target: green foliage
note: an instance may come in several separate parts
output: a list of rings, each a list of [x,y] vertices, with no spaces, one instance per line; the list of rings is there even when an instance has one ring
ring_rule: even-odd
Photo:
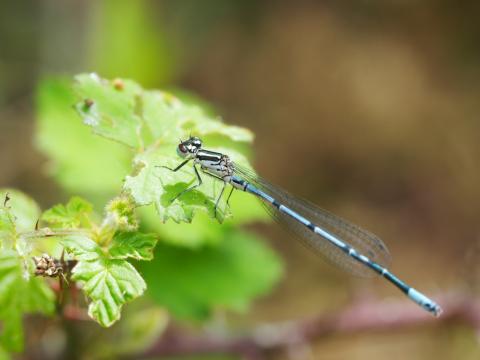
[[[10,245],[14,243],[16,234],[15,223],[13,214],[4,207],[0,208],[0,234],[3,247]]]
[[[157,239],[154,234],[144,234],[136,232],[122,232],[116,234],[112,241],[112,244],[109,250],[110,256],[115,259],[121,259],[132,258],[138,260],[153,260],[153,249],[155,246]]]
[[[24,231],[29,231],[33,230],[40,215],[40,209],[34,200],[19,191],[12,189],[0,189],[0,202],[2,217],[6,216],[11,218],[10,222],[0,224],[0,229],[7,228],[14,229],[19,232]]]
[[[132,232],[115,231],[116,228],[122,228],[125,211],[125,201],[112,202],[105,218],[110,219],[117,219],[119,223],[103,221],[103,226],[95,224],[91,221],[92,207],[88,202],[78,197],[74,197],[65,205],[57,205],[43,213],[41,220],[53,228],[62,228],[57,234],[51,230],[47,233],[49,237],[58,236],[67,251],[71,252],[78,262],[73,271],[72,279],[78,281],[83,287],[84,291],[92,300],[89,306],[89,315],[104,326],[108,326],[120,318],[120,311],[123,304],[134,299],[144,292],[146,285],[139,273],[126,259],[151,260],[153,249],[157,240],[155,235]],[[11,190],[0,191],[5,200],[5,205],[0,208],[0,222],[2,249],[0,256],[0,273],[2,277],[0,292],[0,318],[5,321],[2,337],[3,346],[11,350],[21,350],[23,342],[23,334],[21,323],[23,313],[35,312],[52,313],[54,295],[45,282],[31,276],[33,271],[30,256],[33,250],[32,242],[45,235],[41,230],[35,231],[35,224],[40,216],[40,211],[37,205],[29,198],[17,191]],[[111,216],[115,211],[115,204],[121,204],[122,216]],[[78,234],[65,232],[65,229],[81,230]],[[102,231],[107,222],[110,231]]]
[[[256,237],[238,229],[238,225],[265,219],[263,211],[253,198],[244,193],[234,192],[231,210],[222,199],[215,219],[213,205],[224,184],[203,174],[203,185],[173,201],[177,194],[196,181],[192,167],[186,167],[175,173],[158,166],[176,167],[180,160],[176,155],[177,139],[195,135],[201,137],[208,148],[228,154],[233,160],[248,167],[249,144],[254,137],[249,130],[225,124],[191,103],[185,103],[167,92],[145,90],[133,81],[120,79],[109,81],[92,74],[77,76],[73,88],[64,80],[45,80],[39,87],[37,102],[39,110],[37,140],[38,147],[50,158],[49,171],[67,191],[86,194],[95,205],[76,195],[65,204],[58,204],[42,213],[35,202],[16,190],[0,190],[0,319],[3,323],[0,335],[0,353],[21,350],[23,345],[22,316],[34,312],[50,314],[54,311],[55,297],[46,280],[33,276],[34,273],[69,278],[67,286],[80,286],[88,300],[88,315],[102,326],[108,327],[120,319],[123,306],[145,293],[148,284],[150,298],[178,317],[186,319],[204,319],[216,308],[245,310],[252,299],[268,292],[283,271],[276,255]],[[76,261],[70,274],[39,271],[38,259],[48,259],[45,266],[57,266],[60,251],[65,249],[66,259]],[[157,317],[149,326],[156,331],[162,317]],[[93,205],[104,207],[103,217],[95,212]],[[144,278],[132,263],[141,268]],[[38,257],[45,250],[49,254]]]
[[[72,279],[78,281],[83,287],[83,291],[90,297],[92,301],[89,305],[88,314],[102,325],[107,327],[120,318],[121,306],[139,296],[144,292],[146,285],[143,279],[132,265],[126,261],[121,259],[115,259],[103,253],[96,243],[85,238],[67,238],[64,242],[65,246],[74,252],[80,260],[73,270],[73,274]],[[86,246],[84,244],[88,242],[91,242]]]
[[[83,285],[83,291],[90,297],[92,301],[89,305],[88,314],[103,326],[107,327],[111,325],[120,318],[121,307],[128,302],[143,294],[146,287],[145,282],[133,266],[128,262],[121,260],[113,260],[105,258],[99,258],[94,261],[81,261],[74,267],[72,279],[77,281]]]
[[[92,205],[83,199],[77,196],[71,198],[69,202],[65,205],[59,204],[46,211],[42,215],[42,220],[49,223],[53,227],[76,228],[80,227],[83,224],[88,224],[89,218],[93,210]]]
[[[24,270],[25,263],[15,250],[3,250],[0,254],[0,273],[2,290],[0,294],[0,317],[4,323],[1,339],[2,345],[7,349],[13,351],[21,351],[23,347],[23,331],[22,318],[24,314],[38,312],[46,314],[52,314],[54,309],[54,297],[53,293],[44,282],[37,278],[25,277]]]
[[[92,300],[89,305],[88,314],[101,325],[107,327],[111,325],[120,318],[122,306],[143,294],[146,287],[144,280],[134,267],[124,259],[131,258],[142,260],[151,260],[153,249],[157,241],[156,236],[152,234],[144,234],[136,232],[116,232],[112,239],[105,239],[109,232],[100,232],[104,236],[98,237],[96,241],[85,235],[69,235],[62,237],[61,241],[67,251],[73,254],[78,262],[72,272],[72,279],[78,282],[87,296]],[[98,244],[106,244],[102,246]]]
[[[160,243],[155,250],[155,263],[142,263],[141,269],[149,285],[148,292],[152,298],[168,308],[176,316],[189,319],[203,319],[207,317],[213,308],[219,307],[237,310],[246,310],[249,300],[253,298],[266,293],[279,278],[282,272],[281,264],[273,252],[259,241],[258,237],[242,232],[231,231],[226,233],[226,239],[216,246],[206,247],[199,249],[188,249],[164,245]]]
[[[226,125],[219,120],[209,117],[197,106],[185,104],[169,93],[143,90],[136,83],[126,80],[112,82],[104,80],[93,74],[76,76],[76,91],[83,100],[78,103],[76,107],[86,125],[90,125],[95,133],[124,144],[137,150],[138,154],[133,158],[134,172],[126,178],[124,189],[130,192],[137,204],[142,205],[154,203],[162,221],[171,218],[177,222],[191,222],[197,209],[212,213],[216,195],[220,192],[218,181],[204,175],[205,185],[186,194],[176,201],[172,202],[174,197],[196,180],[190,166],[175,173],[165,169],[159,168],[158,165],[174,167],[180,162],[175,153],[179,138],[185,138],[192,134],[202,137],[207,143],[210,137],[218,144],[212,149],[228,153],[233,160],[246,164],[246,159],[239,151],[240,147],[236,146],[234,142],[250,142],[253,136],[247,129]],[[224,218],[225,212],[220,210],[220,218]]]
[[[35,136],[37,146],[49,159],[47,170],[62,186],[65,190],[72,194],[84,195],[97,206],[103,206],[107,200],[119,192],[122,186],[122,180],[129,171],[132,153],[120,144],[112,142],[100,137],[92,136],[90,129],[82,124],[72,107],[78,100],[72,89],[71,80],[56,79],[47,79],[41,82],[37,89],[36,101],[37,105],[37,129]]]
[[[149,206],[140,210],[143,216],[162,236],[162,242],[198,249],[194,251],[165,247],[162,252],[155,253],[162,258],[145,267],[146,274],[156,274],[146,278],[151,289],[160,289],[149,291],[153,298],[179,316],[201,318],[208,314],[212,308],[219,306],[235,309],[243,309],[251,299],[268,290],[281,274],[279,262],[272,253],[246,233],[235,230],[232,225],[266,218],[264,212],[252,197],[240,192],[235,194],[234,219],[227,225],[221,225],[209,218],[213,217],[213,206],[223,184],[203,174],[203,185],[172,202],[177,194],[197,181],[193,169],[187,165],[176,173],[158,166],[176,167],[181,160],[175,155],[179,138],[185,138],[193,134],[201,137],[209,148],[228,154],[235,161],[247,166],[245,145],[254,138],[248,130],[223,124],[219,119],[210,117],[197,106],[183,103],[171,94],[165,92],[144,90],[132,81],[124,80],[107,81],[95,75],[78,75],[75,89],[81,100],[77,104],[76,108],[83,120],[97,134],[121,143],[135,150],[132,173],[126,177],[124,188],[138,205],[154,205],[158,215],[153,215]],[[223,200],[217,213],[217,218],[221,221],[230,214]],[[187,267],[181,265],[175,251],[186,251],[188,258]],[[209,286],[206,279],[212,279],[212,269],[222,268],[221,275]],[[262,266],[258,273],[243,271],[252,269],[252,259]],[[193,271],[186,273],[179,268],[184,269],[195,262],[199,264]],[[181,224],[169,223],[161,224],[170,218]],[[205,244],[215,245],[204,249]],[[123,127],[131,131],[119,131]],[[234,282],[237,286],[225,286]]]
[[[22,319],[25,314],[37,312],[51,314],[54,309],[54,295],[46,283],[30,276],[31,261],[28,256],[28,251],[31,247],[26,244],[29,240],[24,238],[23,233],[33,230],[40,213],[38,206],[32,199],[17,191],[9,189],[1,189],[0,194],[5,200],[8,192],[9,200],[2,204],[0,208],[0,239],[1,243],[0,260],[0,319],[4,323],[0,335],[1,346],[9,351],[21,351],[23,347],[23,330]]]
[[[116,225],[118,230],[127,231],[135,231],[138,227],[138,222],[135,211],[136,206],[130,197],[126,196],[120,196],[115,198],[108,203],[106,207],[106,211],[108,215],[111,219]]]

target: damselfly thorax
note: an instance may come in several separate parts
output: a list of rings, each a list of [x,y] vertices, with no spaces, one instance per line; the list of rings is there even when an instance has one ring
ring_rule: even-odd
[[[233,164],[228,156],[220,153],[201,149],[197,151],[196,156],[194,161],[201,166],[201,170],[209,174],[217,177],[228,183],[234,171]]]

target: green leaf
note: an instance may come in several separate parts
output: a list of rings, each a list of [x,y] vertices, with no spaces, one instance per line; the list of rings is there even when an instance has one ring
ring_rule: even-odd
[[[241,142],[250,142],[254,139],[251,132],[241,127],[224,125],[219,119],[210,118],[200,107],[183,103],[171,94],[154,90],[150,91],[144,90],[133,81],[118,79],[114,82],[102,79],[97,74],[82,74],[76,76],[75,89],[80,99],[76,106],[77,110],[82,117],[85,124],[92,127],[95,133],[134,148],[143,148],[151,144],[177,144],[179,137],[186,137],[190,133],[203,137],[216,135],[224,136],[232,141]],[[120,82],[121,86],[115,86]]]
[[[82,261],[77,264],[73,270],[73,274],[72,279],[77,281],[83,284],[83,290],[92,300],[88,308],[88,315],[105,327],[111,326],[114,322],[120,319],[121,309],[124,304],[143,294],[146,287],[145,282],[133,266],[129,263],[123,260],[117,260],[101,259],[98,261]]]
[[[29,239],[22,236],[23,232],[30,232],[34,231],[37,222],[40,216],[40,210],[36,202],[26,195],[19,191],[11,189],[0,189],[0,197],[1,201],[0,208],[0,243],[3,248],[8,249],[15,248],[22,256],[27,257],[30,253],[32,249],[32,243]]]
[[[143,90],[138,84],[128,80],[117,80],[113,82],[102,79],[94,74],[77,75],[75,88],[81,100],[75,106],[87,125],[91,126],[95,133],[138,150],[133,162],[134,166],[132,174],[126,178],[124,187],[132,196],[137,204],[142,205],[154,204],[163,222],[170,218],[177,222],[190,222],[198,209],[213,215],[213,208],[223,183],[203,175],[204,185],[196,190],[186,194],[172,204],[171,200],[195,180],[193,171],[190,166],[175,173],[158,167],[160,165],[173,167],[179,164],[180,160],[175,154],[179,138],[184,138],[192,134],[202,137],[212,150],[221,151],[229,155],[233,160],[248,164],[245,156],[246,148],[242,145],[252,141],[253,137],[252,133],[246,129],[235,126],[226,125],[219,120],[208,115],[198,106],[184,103],[167,92]],[[230,212],[224,207],[219,209],[218,217],[221,222]]]
[[[0,207],[0,245],[5,248],[10,248],[14,245],[16,237],[16,232],[14,218],[9,209],[5,207]]]
[[[93,206],[85,200],[79,197],[72,197],[66,205],[59,204],[46,211],[42,215],[42,220],[49,223],[49,225],[54,227],[77,228],[89,218],[93,210]]]
[[[62,238],[61,242],[67,250],[73,254],[77,260],[92,261],[98,260],[104,256],[104,252],[96,242],[88,237],[83,235],[71,235],[66,237]]]
[[[40,209],[36,202],[28,196],[18,190],[2,188],[4,189],[0,189],[0,204],[4,210],[8,211],[13,217],[15,224],[16,231],[19,232],[33,231],[35,229],[35,225],[40,216]],[[8,222],[5,222],[5,215],[0,215],[0,229],[3,229],[6,225],[7,229],[9,227]],[[9,199],[6,204],[6,210],[3,206],[4,200],[7,194],[8,194]]]
[[[148,294],[156,301],[167,308],[178,317],[192,319],[203,319],[208,316],[213,308],[220,307],[237,310],[244,310],[253,299],[268,292],[277,281],[282,273],[281,263],[274,253],[253,235],[231,231],[227,234],[227,239],[216,246],[191,249],[170,246],[160,243],[156,247],[154,261],[140,265],[148,285]]]
[[[142,98],[142,114],[145,125],[157,143],[178,145],[178,138],[187,138],[190,134],[204,138],[211,136],[221,136],[225,137],[224,144],[228,143],[227,139],[236,142],[245,142],[250,143],[253,139],[253,134],[247,129],[235,126],[226,125],[217,118],[213,118],[205,113],[201,108],[195,105],[184,103],[170,93],[155,90],[153,91],[145,91]]]
[[[37,130],[35,134],[37,147],[50,159],[47,170],[69,193],[83,194],[89,199],[94,199],[95,205],[101,206],[121,189],[124,176],[129,172],[132,154],[125,146],[96,136],[92,136],[90,129],[84,125],[76,112],[72,107],[78,100],[71,86],[71,81],[59,78],[52,78],[41,81],[37,89],[36,99],[37,111]]]
[[[110,81],[102,79],[97,75],[93,74],[84,74],[76,76],[76,80],[75,89],[78,95],[82,100],[76,104],[76,109],[82,117],[85,124],[91,127],[95,133],[105,137],[119,142],[133,148],[138,148],[142,146],[142,140],[140,134],[142,123],[140,113],[142,90],[140,86],[133,81],[123,80],[120,88]]]
[[[107,327],[111,325],[120,318],[122,306],[128,302],[143,294],[146,287],[144,280],[133,266],[125,260],[119,259],[112,259],[107,251],[105,251],[96,243],[92,240],[84,236],[67,236],[62,241],[65,247],[74,254],[78,262],[72,271],[73,274],[72,279],[79,282],[83,287],[83,291],[91,300],[88,309],[88,314],[102,326]]]
[[[111,248],[109,249],[110,255],[113,259],[120,259],[133,258],[139,260],[149,260],[153,259],[153,250],[157,242],[157,234],[146,234],[135,232],[119,232],[121,233],[116,233],[112,240]]]
[[[172,204],[170,200],[186,187],[195,176],[190,166],[172,176],[156,165],[177,165],[181,160],[175,155],[178,138],[187,136],[191,133],[202,137],[206,145],[215,150],[223,151],[236,160],[246,163],[244,155],[250,151],[246,144],[254,138],[249,130],[226,125],[216,118],[211,117],[197,106],[185,103],[166,92],[144,90],[134,82],[126,80],[108,81],[93,75],[78,75],[75,83],[76,97],[65,82],[58,80],[45,81],[40,85],[37,99],[39,110],[39,130],[38,141],[40,148],[52,158],[51,168],[57,178],[69,191],[84,193],[95,199],[97,204],[118,189],[130,158],[129,152],[121,151],[121,143],[140,151],[133,161],[133,169],[124,184],[124,189],[133,195],[134,202],[138,205],[154,204],[160,215],[160,220],[164,221],[171,217],[178,222],[190,222],[198,211],[213,215],[213,205],[223,184],[203,175],[205,182],[203,186],[190,194],[186,194]],[[267,218],[265,214],[254,198],[236,191],[232,200],[233,217],[231,221],[238,224]],[[95,133],[114,140],[109,142],[99,137],[92,137],[72,111],[70,106],[75,102],[84,122],[90,125]],[[225,208],[225,197],[221,202],[217,216],[221,222],[232,213]],[[201,245],[205,237],[200,233],[195,235],[190,231],[191,236],[185,241],[186,245],[195,242]],[[204,218],[202,228],[206,230],[211,220]],[[156,229],[160,228],[158,219],[150,222]],[[132,231],[135,227],[128,221],[131,226],[123,230]],[[171,239],[180,244],[182,239]]]
[[[23,331],[22,318],[25,313],[40,312],[46,314],[52,314],[54,310],[54,294],[44,281],[38,278],[29,277],[25,279],[23,269],[25,265],[21,257],[14,250],[3,250],[0,254],[0,318],[3,323],[3,328],[0,338],[2,344],[7,350],[14,351],[22,351],[24,339]]]

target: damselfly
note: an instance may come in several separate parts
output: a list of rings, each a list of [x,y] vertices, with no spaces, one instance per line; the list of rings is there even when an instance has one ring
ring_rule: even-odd
[[[439,305],[392,274],[386,267],[390,258],[389,252],[381,239],[369,232],[304,200],[299,199],[259,177],[251,171],[233,162],[227,155],[207,150],[202,148],[202,141],[197,137],[191,137],[187,140],[179,143],[177,150],[178,155],[185,160],[175,168],[163,167],[175,172],[193,160],[193,168],[198,182],[179,193],[173,200],[201,185],[202,179],[197,168],[199,165],[202,172],[223,182],[223,186],[215,204],[215,213],[227,184],[232,186],[227,199],[227,205],[234,188],[249,193],[261,199],[267,210],[273,217],[287,225],[310,248],[344,270],[360,276],[368,276],[376,273],[382,276],[406,294],[409,298],[429,312],[437,316],[442,312]]]

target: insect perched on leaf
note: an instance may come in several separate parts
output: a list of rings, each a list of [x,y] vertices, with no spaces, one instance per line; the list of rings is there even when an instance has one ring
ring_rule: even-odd
[[[180,142],[177,148],[177,154],[185,160],[175,168],[159,166],[175,172],[191,161],[198,183],[187,188],[178,194],[172,201],[176,200],[184,194],[202,185],[202,179],[197,169],[199,165],[202,172],[223,182],[223,187],[215,203],[215,213],[226,186],[229,184],[233,187],[227,199],[227,205],[234,188],[251,194],[261,199],[270,215],[290,228],[308,247],[334,264],[347,271],[360,276],[369,276],[376,273],[382,276],[402,291],[413,301],[429,312],[437,316],[442,312],[441,307],[433,301],[392,274],[387,268],[390,257],[387,247],[379,237],[307,201],[295,197],[284,190],[272,184],[258,176],[252,171],[232,162],[228,155],[203,149],[201,139],[197,137],[192,137]]]

